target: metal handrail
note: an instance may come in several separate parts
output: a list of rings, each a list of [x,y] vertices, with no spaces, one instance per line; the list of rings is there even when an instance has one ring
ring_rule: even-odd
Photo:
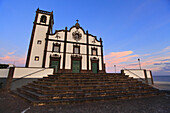
[[[146,80],[142,78],[136,74],[127,69],[123,67],[123,69],[127,70],[128,71],[134,75],[136,76],[143,81],[144,81]]]
[[[34,74],[45,70],[46,69],[48,68],[44,68],[41,70],[39,70],[35,72],[29,74],[16,79],[12,81],[12,83],[24,78],[30,76]]]

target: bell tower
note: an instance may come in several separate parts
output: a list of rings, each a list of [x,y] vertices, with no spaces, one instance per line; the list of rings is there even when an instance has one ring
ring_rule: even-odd
[[[36,14],[35,19],[33,23],[33,27],[31,37],[28,51],[27,56],[26,64],[25,67],[45,67],[46,52],[48,44],[48,41],[45,40],[48,39],[48,34],[52,33],[53,23],[54,25],[53,16],[53,12],[43,11],[44,10],[39,10],[39,7],[36,12]]]

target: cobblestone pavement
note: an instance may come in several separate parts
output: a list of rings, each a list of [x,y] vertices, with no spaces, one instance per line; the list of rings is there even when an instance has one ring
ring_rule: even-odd
[[[7,93],[0,93],[0,113],[170,113],[170,95],[153,97],[136,99],[127,100],[111,101],[113,100],[102,102],[94,102],[77,104],[65,105],[37,106],[32,106],[28,103],[18,97],[11,95],[13,94]]]

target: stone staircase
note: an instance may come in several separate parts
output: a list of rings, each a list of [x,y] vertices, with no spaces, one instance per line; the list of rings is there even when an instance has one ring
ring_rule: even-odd
[[[13,91],[13,93],[21,97],[30,102],[34,105],[45,105],[64,104],[77,103],[81,102],[94,101],[115,100],[120,99],[127,99],[145,97],[161,95],[162,93],[159,92],[159,90],[152,87],[137,80],[122,74],[107,74],[109,73],[103,74],[76,74],[70,73],[72,74],[62,74],[48,75],[48,77],[44,77],[27,85],[17,89],[16,91]]]

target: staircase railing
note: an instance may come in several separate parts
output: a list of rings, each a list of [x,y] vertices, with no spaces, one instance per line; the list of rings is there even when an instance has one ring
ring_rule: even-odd
[[[129,72],[137,77],[141,80],[146,83],[145,79],[142,78],[136,74],[129,70],[123,67],[123,69]]]
[[[34,74],[45,70],[46,69],[48,68],[44,68],[41,70],[39,70],[31,73],[23,76],[12,81],[12,83],[22,79],[26,77],[30,76]]]

